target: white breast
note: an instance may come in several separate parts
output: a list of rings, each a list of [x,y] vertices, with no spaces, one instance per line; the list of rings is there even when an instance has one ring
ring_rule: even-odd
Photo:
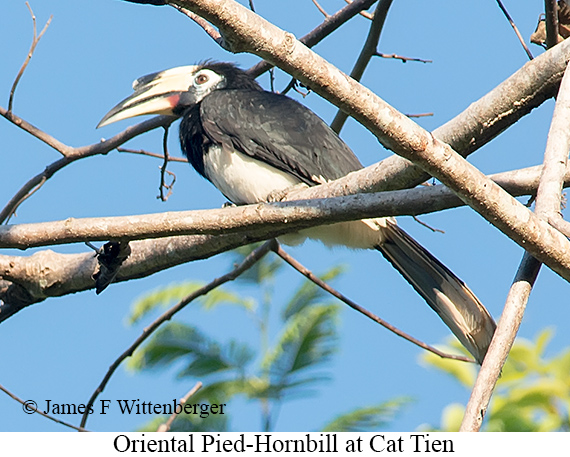
[[[301,182],[298,178],[273,168],[262,162],[235,151],[230,152],[220,146],[212,146],[204,157],[204,165],[206,174],[215,186],[232,202],[238,204],[248,204],[266,201],[268,196],[273,192],[284,190]],[[354,248],[371,248],[380,244],[384,241],[384,228],[386,223],[384,219],[367,220],[341,223],[307,229],[278,238],[286,244],[294,245],[302,243],[306,237],[320,240],[329,246],[342,245]]]
[[[276,169],[262,162],[235,151],[229,151],[220,146],[211,146],[208,152],[204,157],[204,165],[206,174],[212,183],[231,201],[237,204],[246,204],[266,201],[267,197],[273,192],[286,189],[301,182],[298,178]]]

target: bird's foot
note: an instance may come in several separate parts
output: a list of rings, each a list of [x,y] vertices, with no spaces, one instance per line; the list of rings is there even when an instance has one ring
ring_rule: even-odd
[[[301,190],[308,187],[306,183],[299,183],[284,189],[271,192],[267,197],[266,201],[269,203],[282,201],[286,198],[289,193],[297,190]]]

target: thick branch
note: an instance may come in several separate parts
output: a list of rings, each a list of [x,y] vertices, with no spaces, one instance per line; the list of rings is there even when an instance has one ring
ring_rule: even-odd
[[[210,210],[201,210],[159,213],[147,215],[75,219],[71,218],[62,221],[0,226],[0,248],[27,248],[87,241],[130,240],[167,237],[175,235],[214,235],[236,233],[246,233],[257,238],[272,238],[285,233],[324,224],[384,216],[417,215],[463,205],[462,201],[444,186],[427,186],[398,191],[340,196],[334,191],[343,191],[342,178],[340,186],[337,182],[300,191],[293,189],[291,198],[295,201],[249,205]],[[540,166],[529,169],[496,175],[495,179],[508,190],[512,190],[515,196],[527,194],[537,182]],[[518,174],[520,178],[512,180]]]
[[[98,264],[93,253],[75,254],[61,254],[47,250],[38,252],[28,257],[0,256],[0,295],[0,323],[29,305],[40,302],[49,297],[57,297],[95,288],[93,276]],[[166,269],[188,262],[207,258],[262,239],[254,236],[237,234],[224,236],[190,236],[174,237],[152,240],[135,241],[130,243],[131,255],[122,265],[114,282],[118,282],[145,277]]]

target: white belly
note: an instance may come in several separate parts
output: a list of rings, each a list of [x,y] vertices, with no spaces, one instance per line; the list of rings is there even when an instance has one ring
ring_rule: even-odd
[[[204,158],[204,165],[206,174],[215,186],[232,202],[236,204],[248,204],[266,201],[267,197],[273,192],[284,190],[301,182],[298,178],[276,169],[262,162],[235,151],[230,152],[219,146],[212,146]]]
[[[276,169],[262,162],[235,151],[230,152],[219,146],[212,146],[204,158],[204,166],[207,175],[214,185],[232,202],[236,204],[248,204],[266,201],[268,196],[273,192],[284,190],[301,182],[298,178]],[[293,245],[302,243],[306,237],[320,240],[329,246],[342,245],[354,248],[371,248],[380,244],[384,241],[383,229],[385,225],[385,219],[378,219],[340,223],[307,229],[279,237],[282,242]]]

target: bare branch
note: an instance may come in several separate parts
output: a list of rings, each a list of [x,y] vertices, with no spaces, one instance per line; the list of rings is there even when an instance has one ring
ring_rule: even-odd
[[[141,149],[137,150],[126,148],[119,147],[115,149],[119,152],[142,155],[160,159],[162,160],[164,159],[164,155],[147,151]],[[188,164],[187,159],[181,157],[177,157],[169,156],[169,162],[176,162]]]
[[[346,304],[351,308],[359,312],[398,336],[416,345],[421,348],[433,353],[443,358],[475,363],[475,361],[467,357],[445,353],[419,340],[395,327],[368,310],[354,302],[332,287],[322,280],[284,251],[278,243],[272,248],[274,252],[286,262],[308,279],[327,292],[340,300]]]
[[[72,429],[82,432],[86,432],[90,431],[81,427],[77,427],[64,421],[58,419],[50,415],[45,413],[39,409],[35,406],[35,402],[31,403],[28,401],[24,401],[0,384],[0,390],[7,394],[8,396],[16,401],[22,405],[25,412],[30,413],[32,412],[37,413],[57,423],[65,426]]]
[[[330,16],[318,2],[317,0],[312,0],[313,3],[317,8],[326,18],[330,17]]]
[[[55,297],[95,288],[95,282],[92,276],[98,267],[94,254],[60,254],[47,250],[26,257],[12,256],[0,256],[0,298],[3,302],[0,308],[0,323],[31,304],[39,302],[49,297]],[[125,281],[145,277],[171,267],[199,259],[204,259],[249,243],[266,239],[271,236],[281,234],[276,231],[261,232],[249,230],[243,233],[215,235],[201,235],[170,237],[159,239],[152,239],[130,242],[132,253],[122,266],[117,275],[116,282]],[[411,202],[415,202],[419,214],[429,208],[436,210],[446,205],[455,206],[464,204],[455,195],[443,186],[431,186],[402,192],[412,195],[418,191],[421,199],[410,198],[401,202],[402,208],[413,206]],[[493,177],[501,186],[517,195],[536,193],[542,166],[493,175]],[[565,185],[570,185],[570,172],[566,174]],[[305,192],[314,192],[317,188],[310,188]]]
[[[533,60],[533,56],[526,44],[516,25],[512,19],[510,15],[502,3],[501,0],[497,0],[497,3],[503,13],[509,22],[521,44],[526,53],[530,60]],[[551,0],[554,2],[555,4],[555,0]],[[556,41],[554,44],[558,43]],[[550,0],[546,0],[547,2]]]
[[[386,54],[378,52],[375,52],[374,55],[382,58],[391,59],[401,60],[403,64],[404,63],[409,62],[432,63],[432,60],[431,60],[416,58],[407,57],[395,54]]]
[[[10,111],[0,106],[0,115],[2,116],[15,125],[43,142],[57,151],[65,157],[73,153],[73,148],[62,143],[50,135],[46,133],[19,117],[15,115]]]
[[[520,326],[531,290],[541,268],[541,263],[525,252],[514,282],[511,288],[496,332],[478,377],[466,410],[462,425],[462,431],[478,431],[480,427],[494,388]],[[546,220],[556,217],[560,218],[561,195],[570,147],[570,132],[568,128],[570,121],[570,67],[569,65],[562,80],[554,112],[546,146],[542,171],[536,199],[536,214]]]
[[[223,37],[220,34],[214,27],[200,16],[185,8],[173,4],[172,6],[182,13],[188,17],[201,27],[206,33],[209,36],[218,44],[225,49],[225,45]]]
[[[483,97],[471,104],[461,113],[432,132],[434,137],[448,144],[465,158],[490,141],[507,128],[548,99],[555,96],[567,63],[570,59],[570,39],[544,53],[528,63]],[[429,179],[430,175],[420,168],[399,156],[393,156],[381,161],[382,179],[374,187],[374,191],[400,189],[417,185]]]
[[[368,35],[358,58],[350,75],[355,81],[360,81],[369,62],[376,53],[379,40],[392,0],[380,0],[376,7]],[[339,134],[349,115],[340,109],[331,123],[331,128]]]
[[[365,169],[333,182],[300,190],[294,187],[285,195],[288,201],[228,207],[220,209],[171,212],[142,215],[95,218],[80,218],[60,221],[0,226],[0,247],[21,249],[85,241],[128,240],[169,237],[175,235],[214,235],[236,233],[266,239],[310,227],[331,223],[385,216],[418,215],[458,206],[465,204],[452,192],[442,185],[395,191],[341,196],[350,188],[345,184],[356,179],[355,189],[366,187],[364,178],[358,185],[358,176],[367,177],[369,170]],[[507,190],[512,190],[515,196],[531,192],[540,168],[534,168],[492,176]],[[518,174],[520,179],[511,179]]]
[[[117,147],[136,136],[161,126],[169,125],[174,119],[169,116],[159,116],[130,127],[111,138],[92,145],[75,148],[70,147],[61,143],[54,138],[38,129],[12,113],[8,113],[4,108],[0,107],[0,114],[32,135],[61,152],[65,156],[45,167],[43,171],[24,184],[0,212],[0,224],[6,221],[26,199],[57,172],[66,166],[80,159],[101,154],[106,154]]]
[[[194,386],[185,396],[180,399],[179,406],[183,407],[190,397],[194,395],[202,386],[202,382],[198,381]],[[157,432],[168,432],[170,429],[174,420],[178,417],[178,413],[175,411],[164,424],[162,424],[158,427]]]
[[[11,112],[13,107],[13,102],[15,91],[20,80],[23,74],[29,63],[37,45],[49,26],[51,22],[53,16],[51,15],[38,36],[37,33],[36,18],[28,2],[26,0],[26,5],[29,11],[32,18],[33,26],[33,37],[32,44],[29,51],[27,56],[16,77],[11,89],[10,94],[8,106],[8,112]]]
[[[310,32],[298,40],[308,47],[313,47],[359,13],[368,8],[378,0],[356,0],[333,15],[328,17],[318,26]],[[262,61],[249,69],[248,73],[255,78],[272,68],[272,64],[266,61]]]
[[[367,13],[369,12],[361,11],[359,14],[364,17],[370,20],[374,19],[373,18],[373,14]],[[348,4],[352,4],[354,0],[346,0],[344,1]]]
[[[531,290],[540,268],[540,263],[526,252],[522,260],[510,290],[498,325],[478,375],[467,406],[460,431],[478,431],[482,424],[496,382],[516,336]]]
[[[86,410],[81,421],[81,427],[84,427],[89,416],[89,411],[99,394],[102,393],[108,382],[121,363],[127,358],[131,356],[134,352],[160,325],[169,320],[177,313],[186,307],[189,303],[213,290],[223,284],[236,279],[237,277],[250,268],[272,249],[276,241],[270,240],[254,250],[238,265],[231,271],[226,274],[215,279],[211,282],[188,295],[177,304],[165,312],[143,330],[143,332],[112,364],[97,388],[93,393],[87,404]]]

